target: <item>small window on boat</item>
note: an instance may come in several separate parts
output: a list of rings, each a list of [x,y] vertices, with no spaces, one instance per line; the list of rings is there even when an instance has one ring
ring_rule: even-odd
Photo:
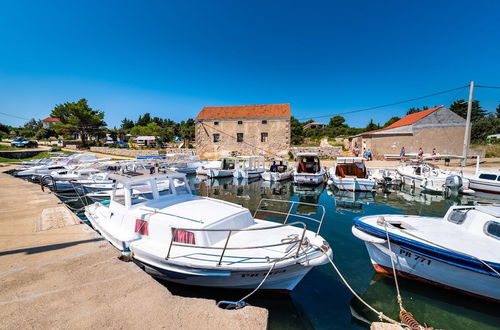
[[[153,199],[153,195],[150,183],[149,182],[146,182],[142,183],[131,185],[130,189],[131,197],[131,205],[134,205],[142,203],[146,201],[151,200]]]
[[[177,178],[173,178],[173,180],[172,181],[175,188],[176,193],[179,194],[187,194],[191,191],[188,189],[190,189],[185,180]]]
[[[452,211],[448,218],[448,221],[457,224],[461,224],[465,221],[466,215],[466,211],[463,211],[456,210]]]
[[[480,180],[481,179],[490,180],[497,180],[497,176],[493,174],[491,174],[483,173],[479,175]]]
[[[492,236],[497,239],[500,239],[500,222],[490,221],[486,223],[486,233],[491,236]]]
[[[141,219],[136,219],[135,228],[135,232],[141,235],[149,235],[148,228],[148,221]]]
[[[193,232],[185,230],[175,230],[174,242],[182,243],[186,244],[190,244],[194,245],[195,243],[195,236]]]

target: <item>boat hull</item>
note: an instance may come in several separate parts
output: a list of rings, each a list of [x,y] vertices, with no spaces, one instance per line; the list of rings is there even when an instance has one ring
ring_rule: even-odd
[[[233,170],[227,170],[211,168],[207,168],[203,169],[198,169],[195,174],[207,176],[211,178],[226,177],[234,176],[233,175]]]
[[[494,276],[480,273],[451,265],[429,257],[423,256],[395,243],[391,242],[395,267],[398,274],[410,278],[421,280],[486,298],[496,300],[500,300],[500,291],[499,278]],[[388,269],[391,273],[392,271],[390,252],[386,243],[377,243],[366,241],[365,242],[372,264],[377,272],[387,274]]]
[[[281,173],[277,172],[265,172],[261,175],[264,181],[283,181],[285,180],[290,179],[292,173],[288,172]]]
[[[269,270],[255,271],[250,270],[246,271],[218,271],[194,268],[189,269],[185,268],[179,269],[167,267],[157,267],[139,259],[136,255],[135,259],[144,269],[148,273],[152,276],[169,281],[186,285],[223,288],[228,289],[254,289],[262,282]],[[292,291],[303,278],[312,268],[311,266],[303,266],[299,264],[295,264],[290,266],[281,268],[274,268],[269,275],[260,288],[269,290]],[[272,267],[271,263],[268,267]]]
[[[248,170],[250,171],[244,170],[235,170],[233,173],[233,177],[238,178],[254,178],[262,176],[260,175],[265,171],[261,170]]]
[[[338,178],[332,178],[332,183],[336,188],[340,190],[360,192],[368,192],[374,190],[377,184],[375,180],[363,179],[346,178],[342,179]]]
[[[295,173],[294,176],[294,183],[301,184],[319,185],[320,184],[324,182],[325,178],[325,174],[321,173],[315,174],[299,174]]]
[[[469,178],[469,188],[475,191],[488,192],[486,193],[500,194],[500,182],[497,182],[489,180],[485,180],[475,179]]]

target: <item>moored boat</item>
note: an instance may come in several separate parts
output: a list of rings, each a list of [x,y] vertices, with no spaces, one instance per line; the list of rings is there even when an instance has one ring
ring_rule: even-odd
[[[269,167],[265,172],[261,174],[263,180],[268,181],[282,181],[287,180],[291,178],[291,170],[287,161],[283,159],[272,159],[272,163]]]
[[[297,153],[297,165],[292,174],[294,183],[299,184],[305,184],[318,185],[324,182],[326,177],[326,172],[321,166],[320,162],[319,155],[315,153]]]
[[[329,175],[330,177],[329,184],[333,184],[337,189],[358,192],[366,192],[374,190],[377,184],[377,181],[369,176],[368,172],[365,165],[364,158],[360,157],[338,157],[335,165],[329,169]]]
[[[308,219],[316,221],[318,228],[316,232],[310,231],[303,222],[292,222],[292,215],[281,212],[286,217],[283,224],[259,219],[251,215],[249,210],[233,203],[192,195],[184,174],[169,173],[146,176],[129,177],[122,175],[111,174],[110,178],[123,187],[123,194],[113,193],[108,206],[98,203],[86,206],[85,213],[93,227],[114,246],[125,253],[130,252],[136,262],[152,275],[174,282],[199,286],[252,289],[262,283],[261,289],[292,290],[312,267],[328,262],[326,255],[332,254],[328,244],[319,234],[324,214],[319,221],[305,216],[299,217],[303,221]],[[169,188],[162,192],[158,188],[158,182],[167,182]],[[282,203],[301,204],[297,202],[276,201]]]
[[[500,300],[500,223],[500,206],[452,206],[443,218],[401,215],[377,215],[354,218],[353,235],[365,242],[372,263],[376,271],[381,273],[392,274],[391,257],[394,261],[394,266],[398,274],[410,278],[414,278],[486,298]],[[390,247],[386,239],[390,239]]]
[[[210,178],[217,178],[233,176],[233,173],[235,169],[236,161],[235,157],[229,157],[227,158],[223,158],[219,161],[211,161],[206,163],[196,169],[196,174],[206,176]]]
[[[262,173],[264,173],[265,169],[264,156],[239,156],[235,158],[237,161],[233,175],[236,178],[244,178],[242,179],[256,178],[260,177]]]

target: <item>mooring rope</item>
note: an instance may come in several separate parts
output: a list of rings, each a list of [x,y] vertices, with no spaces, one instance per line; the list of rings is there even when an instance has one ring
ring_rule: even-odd
[[[355,291],[349,284],[343,275],[337,267],[326,251],[325,251],[320,247],[312,245],[322,251],[344,284],[359,301],[378,316],[380,320],[384,320],[390,323],[399,325],[407,328],[407,325],[397,321],[385,315],[384,313],[377,310],[369,304],[360,296]]]

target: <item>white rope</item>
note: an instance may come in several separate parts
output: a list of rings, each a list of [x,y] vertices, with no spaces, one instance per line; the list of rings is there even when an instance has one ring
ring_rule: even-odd
[[[402,304],[402,298],[400,294],[399,286],[393,258],[393,254],[387,228],[387,223],[384,219],[384,225],[388,246],[388,248],[390,252],[389,258],[390,257],[392,268],[395,283],[397,294],[397,299],[400,309],[400,311],[404,310],[404,308]]]

